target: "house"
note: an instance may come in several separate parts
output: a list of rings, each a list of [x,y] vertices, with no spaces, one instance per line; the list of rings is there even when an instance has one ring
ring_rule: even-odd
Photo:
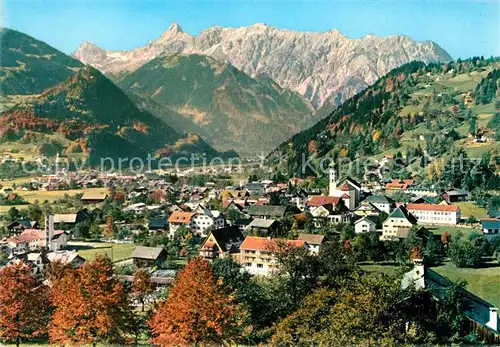
[[[353,179],[349,177],[343,178],[337,181],[336,171],[333,162],[329,169],[329,196],[340,197],[344,202],[346,207],[351,211],[355,209],[359,204],[361,197],[361,185]]]
[[[155,267],[160,267],[165,262],[167,254],[165,250],[161,247],[151,247],[137,246],[134,250],[132,254],[133,263],[134,267],[138,268]]]
[[[404,206],[400,206],[392,212],[384,222],[382,228],[382,233],[381,240],[395,240],[399,238],[402,238],[408,235],[409,231],[412,226],[418,224],[416,219]]]
[[[406,179],[402,180],[398,179],[393,179],[392,182],[386,184],[385,188],[387,193],[388,192],[392,192],[405,191],[411,186],[415,183],[412,179]]]
[[[308,199],[308,195],[306,191],[301,188],[299,188],[296,193],[293,194],[290,199],[291,203],[293,203],[300,211],[304,211],[305,210]]]
[[[193,214],[192,221],[191,230],[200,234],[203,236],[207,236],[206,234],[206,230],[216,228],[214,229],[223,228],[226,224],[226,220],[223,214],[216,210],[210,210],[200,205],[198,205],[191,213]]]
[[[284,217],[287,210],[287,206],[271,205],[252,205],[247,208],[247,214],[254,218],[269,219],[280,219]]]
[[[384,195],[372,195],[367,197],[364,201],[370,203],[381,211],[386,212],[384,213],[390,214],[394,205],[394,201],[386,196]]]
[[[61,224],[74,225],[77,221],[77,215],[76,213],[73,213],[69,214],[54,214],[54,224]]]
[[[47,253],[47,258],[50,263],[56,262],[60,262],[63,264],[70,264],[72,267],[77,268],[81,266],[85,263],[85,259],[79,255],[76,251],[61,250]]]
[[[263,195],[265,191],[265,187],[263,183],[255,182],[250,182],[252,183],[247,183],[244,187],[249,193],[251,195]]]
[[[487,129],[479,129],[473,137],[473,142],[476,143],[484,143],[488,141],[488,133],[491,132]]]
[[[297,239],[305,242],[307,247],[308,248],[310,253],[313,254],[318,255],[320,251],[322,246],[326,240],[325,236],[324,235],[316,234],[310,234],[300,233]]]
[[[376,206],[371,203],[365,200],[360,203],[360,204],[353,212],[355,215],[364,217],[365,216],[378,216],[381,212]]]
[[[249,226],[253,219],[251,218],[238,218],[232,222],[232,225],[236,226],[242,232],[247,231]]]
[[[407,204],[407,208],[410,213],[415,216],[420,224],[452,225],[455,225],[460,222],[461,216],[461,212],[459,207],[455,205],[427,204]]]
[[[45,267],[48,261],[46,259],[41,252],[33,252],[28,254],[26,259],[28,264],[29,264],[32,269],[32,273],[37,276],[41,277],[45,269]]]
[[[272,251],[275,250],[279,242],[284,242],[287,246],[294,247],[306,247],[305,241],[297,240],[272,239],[269,237],[261,237],[247,236],[240,246],[240,255],[239,259],[240,263],[245,270],[254,275],[258,275],[267,276],[273,273],[277,267],[276,259]]]
[[[91,204],[102,203],[108,197],[107,193],[102,193],[86,192],[82,195],[81,199],[82,203],[87,204]]]
[[[460,190],[448,190],[442,194],[443,199],[447,202],[450,203],[462,201],[467,201],[469,197],[470,193],[468,191]]]
[[[350,214],[349,210],[346,206],[344,201],[342,197],[328,196],[314,196],[307,202],[307,206],[309,209],[309,211],[314,218],[316,226],[322,225],[322,220],[332,224],[344,223],[350,220]]]
[[[437,196],[438,194],[436,190],[432,188],[420,186],[412,186],[407,188],[406,192],[410,194],[412,194],[418,197],[422,197],[426,196],[433,197]]]
[[[490,218],[486,218],[488,219],[482,219],[481,222],[481,228],[485,236],[494,236],[492,237],[500,236],[500,219]]]
[[[172,238],[181,226],[184,226],[190,230],[191,230],[193,223],[192,218],[193,218],[195,214],[190,212],[188,212],[174,211],[170,216],[168,219],[169,225],[169,233]]]
[[[8,229],[10,235],[19,235],[23,231],[26,229],[36,229],[39,227],[39,223],[35,221],[32,221],[28,218],[24,218],[15,221],[7,225],[7,231]]]
[[[355,233],[357,234],[369,232],[375,232],[377,224],[376,220],[372,217],[365,216],[358,220],[354,223]]]
[[[240,251],[240,246],[244,239],[244,237],[236,225],[222,228],[212,230],[204,241],[199,250],[199,256],[204,259],[210,261],[216,258],[238,258]]]
[[[496,344],[500,343],[500,332],[498,323],[499,319],[498,314],[498,309],[488,302],[462,288],[462,295],[464,302],[465,310],[464,314],[469,321],[465,328],[470,332],[474,331],[477,335],[479,341],[483,341],[489,344]],[[430,269],[425,266],[422,259],[414,259],[414,268],[404,275],[400,286],[405,289],[413,285],[416,290],[420,290],[427,289],[432,296],[438,300],[442,299],[446,289],[452,285],[452,282],[447,278]]]
[[[149,219],[148,228],[151,231],[164,232],[168,231],[168,225],[169,227],[168,219],[165,215],[161,217],[153,217]]]
[[[279,231],[280,224],[279,222],[273,219],[267,219],[255,218],[248,224],[247,229],[247,230],[255,232],[259,234],[260,235],[273,235],[277,234],[278,229]]]

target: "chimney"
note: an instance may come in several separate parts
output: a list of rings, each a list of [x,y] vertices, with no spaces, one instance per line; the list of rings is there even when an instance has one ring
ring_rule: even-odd
[[[498,316],[497,311],[498,313],[498,308],[494,307],[490,307],[489,310],[489,320],[486,324],[487,326],[496,331],[498,331]]]

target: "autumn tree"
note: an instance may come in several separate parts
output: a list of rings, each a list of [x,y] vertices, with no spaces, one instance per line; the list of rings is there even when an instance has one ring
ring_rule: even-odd
[[[281,279],[284,289],[284,295],[289,295],[290,299],[289,308],[293,309],[300,301],[317,283],[319,267],[318,258],[310,253],[307,247],[298,243],[293,243],[279,240],[277,241],[272,240],[265,247],[272,252],[276,260],[277,266],[277,274]]]
[[[18,347],[23,339],[31,339],[39,337],[46,333],[47,325],[49,314],[49,301],[47,297],[48,289],[32,274],[31,269],[22,262],[5,266],[0,269],[0,341],[9,342],[14,342]]]
[[[402,290],[399,281],[394,281],[382,274],[374,273],[368,273],[360,275],[354,275],[353,279],[344,283],[337,289],[323,287],[316,290],[304,298],[297,310],[277,324],[275,334],[270,341],[272,345],[320,345],[329,346],[352,345],[394,345],[408,341],[412,341],[402,328],[406,325],[419,329],[428,322],[421,322],[421,318],[426,319],[425,315],[418,315],[419,310],[423,307],[420,293],[412,293],[413,289]]]
[[[52,288],[52,301],[55,308],[50,326],[49,335],[52,343],[63,344],[77,344],[118,343],[123,341],[123,331],[131,314],[123,286],[113,275],[113,267],[109,258],[99,256],[92,261],[77,269],[65,269],[63,276],[53,275],[55,279]]]
[[[113,219],[111,215],[108,215],[106,218],[106,225],[104,229],[104,235],[105,237],[110,239],[113,238],[116,233],[116,227],[113,222]]]
[[[171,288],[167,300],[159,304],[155,313],[149,322],[153,335],[152,342],[156,345],[164,346],[177,345],[208,344],[220,344],[237,340],[241,334],[242,318],[245,313],[242,309],[214,278],[210,265],[204,260],[194,257],[179,274],[178,278]]]
[[[151,281],[150,273],[145,269],[137,269],[134,274],[133,279],[133,285],[132,287],[133,293],[141,303],[142,307],[142,311],[144,311],[145,298],[153,292],[153,287]]]

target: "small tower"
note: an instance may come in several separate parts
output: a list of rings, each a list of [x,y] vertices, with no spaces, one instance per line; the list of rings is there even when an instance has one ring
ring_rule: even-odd
[[[52,237],[54,236],[54,215],[46,215],[45,218],[45,246],[48,250],[49,251],[53,251],[51,244]]]
[[[332,162],[329,166],[329,196],[335,196],[335,193],[337,189],[337,182],[335,166],[334,162]]]

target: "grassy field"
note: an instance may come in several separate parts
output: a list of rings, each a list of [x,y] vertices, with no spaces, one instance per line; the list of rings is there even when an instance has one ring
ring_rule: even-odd
[[[27,202],[33,202],[36,200],[42,202],[45,200],[52,202],[57,200],[63,198],[66,194],[70,196],[83,193],[107,193],[108,189],[107,187],[99,188],[76,189],[55,191],[40,191],[42,190],[34,191],[25,191],[17,190],[16,193],[24,198]]]
[[[461,227],[445,226],[430,226],[426,228],[433,233],[437,235],[442,235],[445,231],[452,235],[457,234],[455,233],[460,232],[466,235],[470,234],[474,232],[480,233],[480,229],[478,228]]]
[[[453,204],[459,206],[462,214],[462,218],[466,218],[470,216],[473,216],[479,220],[479,219],[486,218],[488,217],[488,213],[486,209],[478,206],[471,202],[460,202]]]
[[[446,264],[432,269],[453,281],[460,280],[467,280],[467,289],[474,294],[484,299],[499,308],[500,302],[500,266],[474,269],[465,269],[457,268],[452,264]]]
[[[443,265],[432,269],[452,281],[463,280],[467,281],[467,289],[471,292],[498,307],[500,304],[500,266],[490,267],[475,269],[466,268],[466,269],[457,268],[452,263],[446,263]],[[361,265],[361,268],[367,271],[373,271],[385,273],[390,276],[394,276],[398,274],[399,268],[397,265],[370,264]]]
[[[121,244],[111,243],[89,242],[70,242],[67,248],[71,249],[76,250],[80,256],[87,260],[92,260],[98,255],[105,255],[112,259],[113,262],[124,260],[130,258],[132,253],[136,247],[136,245],[127,243]]]

